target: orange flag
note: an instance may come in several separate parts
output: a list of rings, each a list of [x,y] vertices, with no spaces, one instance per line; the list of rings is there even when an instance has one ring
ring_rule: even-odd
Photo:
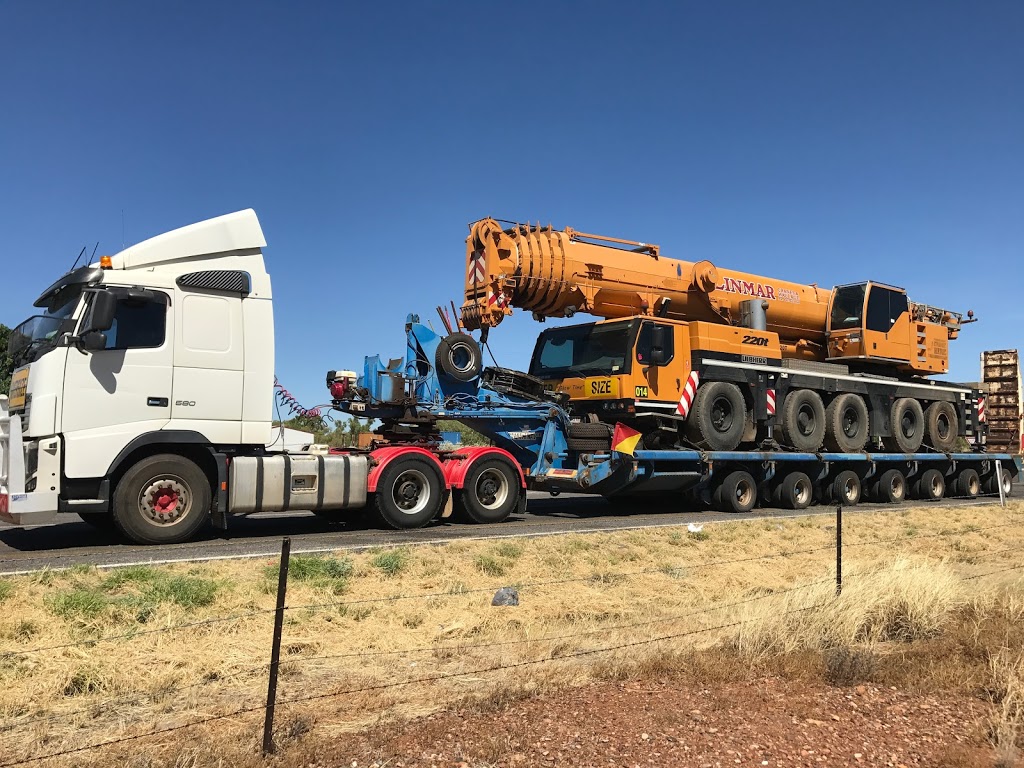
[[[620,423],[616,423],[613,434],[612,441],[612,450],[632,456],[642,436],[640,432],[633,429]]]

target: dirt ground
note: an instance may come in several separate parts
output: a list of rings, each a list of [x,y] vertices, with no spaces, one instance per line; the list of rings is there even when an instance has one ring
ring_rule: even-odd
[[[698,768],[733,766],[932,766],[951,768],[997,765],[995,753],[985,740],[983,707],[976,699],[908,694],[895,689],[864,686],[837,688],[769,678],[706,688],[690,688],[675,680],[638,680],[598,684],[531,697],[494,710],[447,710],[403,726],[383,724],[360,735],[343,736],[309,764],[310,768],[448,766],[472,768],[535,766],[691,766]]]

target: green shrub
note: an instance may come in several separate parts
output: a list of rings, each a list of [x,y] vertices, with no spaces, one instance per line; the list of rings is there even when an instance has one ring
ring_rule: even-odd
[[[393,577],[403,571],[408,564],[409,556],[407,550],[401,549],[395,549],[381,552],[372,557],[371,565],[379,569],[389,577]]]

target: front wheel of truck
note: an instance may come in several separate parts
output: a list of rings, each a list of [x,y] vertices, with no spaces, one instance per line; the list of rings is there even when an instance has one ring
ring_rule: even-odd
[[[127,470],[116,486],[113,501],[113,518],[118,529],[126,536],[136,542],[146,544],[166,544],[186,541],[194,537],[209,521],[212,498],[210,482],[203,471],[192,461],[174,454],[160,454],[142,459]]]

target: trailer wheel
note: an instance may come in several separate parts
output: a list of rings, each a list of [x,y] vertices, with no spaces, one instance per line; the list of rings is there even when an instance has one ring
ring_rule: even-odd
[[[906,453],[913,453],[919,450],[922,444],[924,436],[924,417],[921,405],[918,401],[912,398],[898,398],[893,404],[890,411],[890,421],[892,436],[883,438],[883,442],[887,450]]]
[[[918,479],[913,483],[913,494],[914,498],[922,500],[936,501],[941,499],[945,492],[945,481],[942,473],[935,469],[928,469],[922,473]]]
[[[189,459],[173,454],[159,454],[142,459],[128,469],[117,484],[113,498],[113,518],[117,528],[127,537],[139,543],[150,544],[178,543],[189,540],[208,523],[212,500],[211,484],[203,471]]]
[[[952,494],[954,497],[967,498],[976,498],[981,492],[981,482],[977,471],[970,468],[965,468],[959,472],[956,478],[952,484]]]
[[[444,501],[444,481],[440,470],[433,461],[417,456],[408,456],[395,459],[383,469],[378,479],[374,500],[375,508],[380,519],[389,526],[396,529],[410,529],[424,526],[440,514]]]
[[[828,497],[831,502],[844,506],[854,506],[860,502],[862,495],[862,484],[859,476],[851,470],[843,470],[836,476],[830,487]]]
[[[954,450],[959,432],[959,426],[957,413],[952,403],[941,401],[930,404],[924,413],[925,441],[927,445],[944,453],[949,453]]]
[[[482,368],[482,356],[480,347],[473,337],[465,333],[457,332],[440,339],[435,356],[436,368],[446,376],[456,381],[463,382],[471,381],[479,376]]]
[[[569,424],[566,436],[566,442],[568,450],[594,452],[609,451],[611,447],[611,428],[606,424],[598,422],[581,422]]]
[[[752,476],[747,471],[739,470],[731,473],[725,477],[716,489],[713,495],[713,501],[716,508],[723,512],[740,513],[745,513],[752,510],[757,500],[757,487]]]
[[[686,424],[687,437],[697,447],[705,450],[728,451],[736,449],[740,444],[745,427],[746,415],[746,406],[742,393],[737,385],[727,382],[714,381],[705,383],[699,388]]]
[[[867,405],[859,395],[852,393],[839,394],[832,400],[825,412],[825,428],[824,447],[830,451],[849,453],[863,450],[869,438],[869,415]]]
[[[904,501],[907,491],[906,477],[899,471],[894,469],[885,471],[872,486],[872,499],[879,502],[890,503],[898,503]]]
[[[773,498],[775,504],[787,509],[800,510],[807,508],[813,500],[813,486],[809,478],[805,473],[797,471],[787,474],[776,488]]]
[[[999,486],[996,474],[994,470],[983,482],[984,493],[991,495],[999,495]],[[1013,476],[1008,470],[1004,468],[1001,473],[1004,495],[1008,497],[1012,492],[1013,480]]]
[[[475,523],[497,523],[505,521],[515,509],[519,501],[521,490],[518,470],[507,460],[500,457],[493,457],[480,460],[471,467],[466,477],[463,489],[456,492],[455,504],[460,516]]]
[[[782,441],[798,451],[818,451],[822,445],[826,430],[826,412],[821,398],[818,393],[808,389],[802,389],[791,392],[784,401],[782,411],[782,418],[779,428]]]

